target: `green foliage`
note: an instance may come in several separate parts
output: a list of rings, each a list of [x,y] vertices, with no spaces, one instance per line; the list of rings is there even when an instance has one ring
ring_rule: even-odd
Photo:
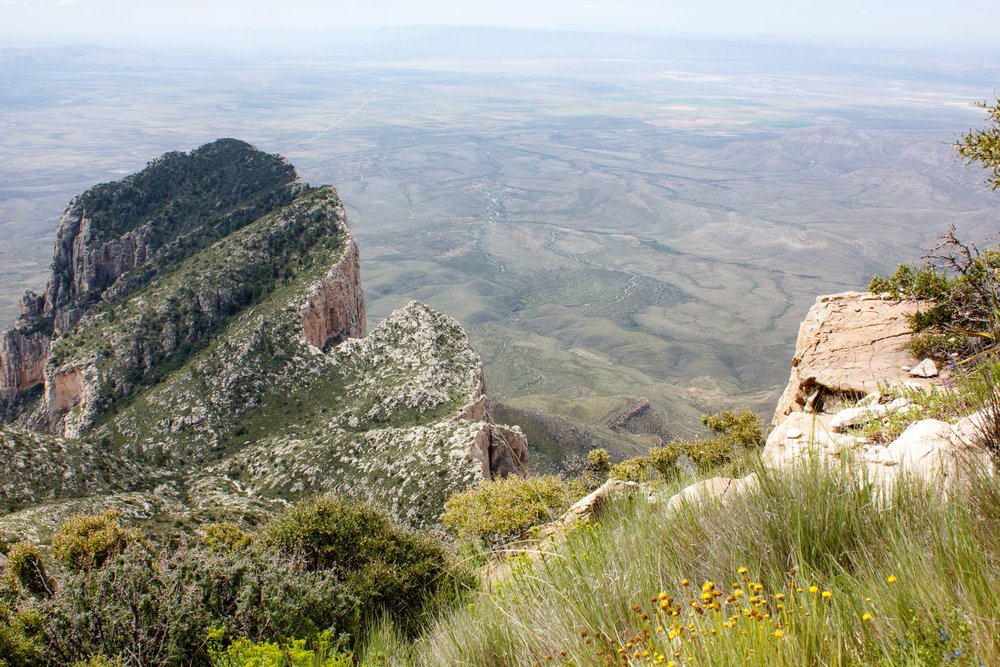
[[[406,624],[413,623],[424,607],[448,580],[450,574],[445,549],[430,536],[418,534],[397,525],[384,513],[370,506],[347,499],[328,496],[300,504],[271,520],[264,528],[261,541],[264,546],[284,554],[301,554],[311,571],[334,571],[341,577],[357,601],[366,622],[383,612]]]
[[[647,456],[630,458],[611,467],[610,476],[616,479],[641,482],[659,479],[668,480],[675,476],[678,470],[677,463],[682,456],[689,457],[702,471],[709,471],[727,464],[746,465],[754,452],[760,451],[765,442],[762,422],[757,415],[747,410],[739,412],[725,411],[712,415],[702,415],[702,424],[716,433],[715,437],[671,442],[663,446],[650,449]]]
[[[570,504],[571,496],[565,482],[557,476],[529,477],[510,477],[481,482],[477,487],[453,494],[445,504],[445,510],[442,520],[446,526],[464,538],[479,541],[485,546],[494,547],[510,541],[521,535],[531,527],[559,516]]]
[[[95,186],[79,197],[77,203],[82,206],[91,222],[91,245],[95,246],[144,224],[149,225],[157,236],[165,240],[196,230],[196,234],[205,235],[219,227],[224,236],[290,199],[289,187],[295,179],[294,169],[278,156],[264,153],[241,141],[233,139],[220,139],[187,153],[177,152],[167,153],[150,162],[145,170],[119,181]],[[183,239],[188,243],[194,243],[197,237]]]
[[[970,163],[977,162],[985,169],[989,170],[990,174],[987,179],[993,190],[1000,188],[1000,98],[991,106],[987,101],[979,104],[987,113],[988,125],[985,129],[971,130],[960,138],[956,148],[960,155]]]
[[[183,546],[154,558],[148,550],[133,543],[122,552],[110,557],[102,566],[71,573],[61,580],[56,593],[39,608],[44,618],[43,653],[51,663],[66,664],[93,656],[127,656],[129,664],[148,665],[203,664],[208,661],[208,637],[214,628],[226,637],[245,637],[252,641],[281,640],[287,637],[311,637],[321,632],[350,633],[356,631],[356,602],[333,571],[310,571],[302,559],[251,549],[235,554]]]
[[[598,484],[602,483],[609,475],[611,468],[611,459],[608,451],[604,448],[597,448],[589,451],[586,456],[585,467],[585,475]]]
[[[40,631],[41,617],[36,613],[29,610],[15,611],[0,603],[0,667],[28,667],[39,664],[41,656],[38,638]]]
[[[127,667],[125,662],[119,655],[113,658],[109,658],[102,654],[98,654],[84,661],[80,661],[73,663],[73,667]]]
[[[136,529],[129,529],[121,526],[121,514],[116,510],[109,510],[99,515],[80,515],[72,517],[61,525],[52,541],[52,553],[69,569],[75,571],[101,566],[110,558],[122,552],[131,544],[141,544],[141,533]]]
[[[740,447],[750,450],[754,450],[762,448],[764,444],[761,419],[755,414],[747,409],[737,413],[730,411],[723,411],[714,415],[706,415],[702,417],[702,423],[711,430],[716,433],[720,439],[724,439],[733,447]]]
[[[53,584],[46,572],[40,552],[35,545],[24,542],[16,543],[7,555],[7,570],[10,577],[28,594],[39,597],[46,597],[52,594]]]
[[[625,481],[644,482],[651,480],[656,471],[650,459],[646,457],[632,457],[612,466],[609,474],[611,478]]]
[[[248,548],[253,544],[253,536],[231,523],[209,524],[204,527],[202,541],[206,548],[214,552],[227,551],[236,551]]]
[[[337,651],[333,645],[329,633],[322,633],[311,643],[303,639],[292,639],[281,643],[269,641],[253,642],[245,638],[238,638],[225,647],[214,645],[209,650],[212,667],[353,667],[354,662],[351,654]]]
[[[980,252],[974,247],[962,244],[950,230],[944,237],[939,249],[945,249],[945,254],[932,256],[938,263],[920,267],[901,265],[894,275],[889,278],[874,276],[868,287],[872,292],[886,292],[899,299],[927,302],[925,306],[910,317],[910,325],[915,334],[910,347],[915,354],[933,356],[939,359],[972,358],[981,355],[996,346],[1000,329],[1000,249],[995,248]]]

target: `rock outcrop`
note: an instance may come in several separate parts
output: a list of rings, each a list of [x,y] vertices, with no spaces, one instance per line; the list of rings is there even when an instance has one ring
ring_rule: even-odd
[[[484,423],[482,430],[477,434],[469,451],[470,458],[480,463],[482,479],[487,480],[515,475],[523,475],[526,471],[529,457],[526,437],[520,429],[499,425]]]
[[[913,356],[908,346],[912,336],[908,318],[921,307],[919,303],[895,300],[887,296],[857,291],[818,297],[799,329],[789,382],[778,403],[772,421],[773,426],[793,412],[829,411],[829,406],[840,398],[855,399],[866,395],[884,385],[893,385],[912,380],[922,387],[929,387],[941,383],[945,378],[914,378],[907,372],[921,361]]]
[[[983,414],[969,416],[952,425],[933,419],[919,420],[919,408],[907,399],[882,395],[885,389],[902,386],[911,391],[946,391],[945,379],[932,361],[915,358],[908,348],[912,335],[907,318],[920,304],[896,301],[884,296],[865,293],[846,293],[818,298],[800,328],[790,381],[774,414],[774,428],[768,437],[762,456],[765,465],[786,469],[810,460],[846,459],[849,464],[861,466],[870,477],[889,484],[903,475],[916,476],[937,483],[951,484],[969,465],[980,470],[990,470],[990,456],[977,442],[977,426],[984,418]],[[896,439],[886,445],[851,432],[852,427],[874,419],[909,413],[914,422]]]
[[[43,332],[26,332],[15,329],[0,333],[0,392],[9,391],[17,392],[24,391],[44,382],[44,369],[49,350],[50,340]]]
[[[323,350],[348,338],[363,338],[366,333],[366,318],[365,303],[361,283],[359,254],[355,242],[350,238],[344,255],[317,284],[312,287],[300,312],[302,331],[309,343]]]

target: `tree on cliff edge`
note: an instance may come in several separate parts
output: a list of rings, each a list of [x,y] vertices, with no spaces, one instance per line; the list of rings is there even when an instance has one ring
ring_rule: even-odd
[[[971,130],[960,138],[956,145],[959,154],[966,159],[969,163],[980,162],[982,167],[990,171],[987,181],[995,191],[1000,187],[1000,98],[991,106],[986,101],[977,105],[987,111],[988,124],[986,128],[975,130]]]

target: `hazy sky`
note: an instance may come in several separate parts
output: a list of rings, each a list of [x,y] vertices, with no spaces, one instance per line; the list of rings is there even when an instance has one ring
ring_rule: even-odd
[[[483,2],[479,0],[336,0],[0,0],[0,45],[68,43],[141,43],[146,40],[201,39],[206,33],[229,38],[251,29],[329,30],[339,27],[394,25],[468,25],[514,27],[684,33],[715,35],[770,36],[795,39],[894,45],[929,46],[953,44],[996,45],[1000,14],[1000,3],[996,0],[831,0],[816,2],[797,0],[624,0],[607,2],[600,0],[508,0]]]

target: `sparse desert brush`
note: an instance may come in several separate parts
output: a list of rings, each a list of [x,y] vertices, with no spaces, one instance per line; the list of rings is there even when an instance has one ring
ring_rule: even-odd
[[[235,551],[249,547],[253,544],[253,536],[231,522],[206,525],[203,529],[202,543],[211,551]]]
[[[6,568],[10,580],[31,596],[46,597],[51,596],[55,587],[47,572],[40,551],[36,545],[25,542],[19,542],[13,546],[7,556]]]
[[[464,538],[478,541],[487,547],[498,546],[517,537],[533,526],[546,522],[558,516],[567,509],[572,499],[569,488],[561,478],[555,476],[529,477],[524,478],[512,476],[506,478],[486,481],[471,489],[454,494],[446,501],[443,524]]]
[[[669,442],[662,446],[650,449],[646,456],[630,458],[612,466],[609,473],[612,478],[629,481],[642,482],[656,480],[669,480],[679,473],[678,462],[684,455],[702,471],[707,471],[730,465],[738,469],[745,468],[765,443],[763,425],[759,417],[748,409],[737,412],[726,410],[715,414],[702,416],[702,424],[715,433],[713,437]]]

